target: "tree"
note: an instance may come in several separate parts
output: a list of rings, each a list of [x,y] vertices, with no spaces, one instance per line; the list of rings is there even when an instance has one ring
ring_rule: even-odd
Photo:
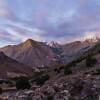
[[[88,55],[88,57],[86,59],[86,64],[89,68],[90,67],[94,66],[97,62],[96,58],[90,55]]]
[[[31,85],[28,79],[26,78],[21,78],[16,81],[16,86],[17,90],[22,89],[22,90],[26,89],[30,89],[31,87]]]

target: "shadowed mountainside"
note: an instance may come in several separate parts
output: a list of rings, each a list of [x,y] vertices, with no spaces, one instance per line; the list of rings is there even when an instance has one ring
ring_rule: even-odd
[[[7,56],[2,52],[0,52],[0,78],[5,78],[18,76],[23,75],[21,76],[25,75],[23,76],[31,75],[32,73],[32,69],[28,66],[26,66],[12,59]]]

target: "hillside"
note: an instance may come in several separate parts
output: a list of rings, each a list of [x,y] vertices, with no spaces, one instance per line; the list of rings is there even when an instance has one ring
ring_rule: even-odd
[[[65,64],[58,64],[58,67],[57,65],[52,68],[50,68],[45,71],[45,70],[41,73],[36,73],[37,76],[32,78],[30,81],[31,81],[32,86],[30,90],[28,90],[32,92],[28,94],[25,93],[29,91],[23,90],[23,94],[23,95],[26,99],[24,100],[27,100],[28,97],[32,98],[34,100],[71,100],[100,100],[98,99],[100,96],[99,92],[100,86],[100,43],[99,41],[91,45],[88,45],[90,46],[78,50],[78,52],[75,52],[73,56],[73,59],[71,59]],[[92,66],[87,65],[87,59],[89,56],[93,57],[96,61],[95,63],[91,62]],[[17,98],[20,98],[22,91],[22,90],[20,90],[16,92],[15,91],[15,96],[17,93],[19,97]],[[65,75],[65,71],[70,71],[66,74]],[[12,94],[11,94],[8,96],[13,95],[14,98],[14,95]],[[31,95],[32,94],[34,95]]]
[[[7,78],[19,76],[24,76],[22,75],[27,76],[32,74],[32,69],[28,66],[22,64],[12,59],[7,56],[2,52],[0,52],[0,78],[2,79],[3,78]]]
[[[35,90],[34,90],[36,94],[33,96],[34,100],[38,100],[35,98],[41,99],[43,100],[41,96],[42,95],[45,100],[50,97],[54,99],[52,100],[99,100],[100,96],[99,92],[100,84],[100,42],[98,42],[82,52],[80,56],[76,57],[76,59],[72,59],[74,60],[68,63],[69,64],[62,66],[65,68],[69,67],[71,69],[72,73],[65,75],[64,72],[65,69],[59,69],[60,71],[58,72],[54,70],[51,70],[54,72],[50,73],[51,72],[47,73],[50,75],[50,79],[47,81],[45,83],[42,87],[38,88]],[[88,56],[89,55],[90,55],[94,57],[97,61],[94,65],[90,66],[87,66],[86,64],[86,60]],[[58,68],[57,66],[56,68]]]

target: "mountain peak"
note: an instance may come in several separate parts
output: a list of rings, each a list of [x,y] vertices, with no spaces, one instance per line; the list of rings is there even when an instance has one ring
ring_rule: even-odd
[[[30,39],[27,40],[21,44],[25,47],[30,46],[32,46],[34,40]]]
[[[24,42],[29,43],[33,43],[33,40],[32,39],[28,39]]]
[[[51,41],[51,42],[47,44],[51,47],[59,47],[60,46],[57,42],[53,41]]]
[[[99,39],[95,37],[93,38],[84,40],[83,43],[85,43],[92,44],[97,42],[98,40],[99,42]]]

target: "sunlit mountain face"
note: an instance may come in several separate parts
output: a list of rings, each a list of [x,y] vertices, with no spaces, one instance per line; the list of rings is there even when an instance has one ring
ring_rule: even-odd
[[[56,41],[60,43],[64,43],[70,41],[72,41],[85,38],[86,37],[90,37],[95,35],[99,36],[100,28],[100,1],[98,0],[56,0],[50,1],[52,0],[0,0],[0,46],[2,46],[10,44],[16,44],[25,40],[28,38],[31,38],[38,41],[42,41],[47,42],[52,40]]]

